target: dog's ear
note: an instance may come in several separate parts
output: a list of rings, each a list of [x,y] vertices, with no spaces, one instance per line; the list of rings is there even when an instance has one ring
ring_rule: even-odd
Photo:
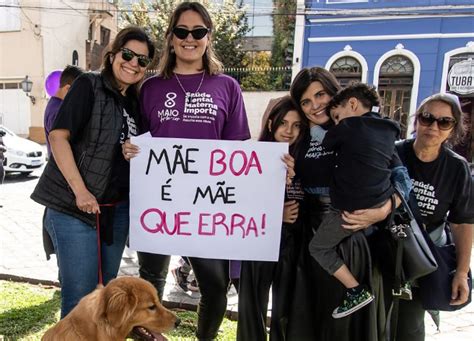
[[[127,288],[116,286],[109,287],[111,288],[106,287],[105,298],[105,314],[106,318],[111,325],[118,328],[126,322],[134,313],[136,309],[139,300],[131,288]]]

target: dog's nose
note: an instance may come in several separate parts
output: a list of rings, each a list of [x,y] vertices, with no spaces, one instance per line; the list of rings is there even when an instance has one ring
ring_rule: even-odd
[[[175,322],[175,328],[179,326],[181,322],[181,321],[178,317]]]

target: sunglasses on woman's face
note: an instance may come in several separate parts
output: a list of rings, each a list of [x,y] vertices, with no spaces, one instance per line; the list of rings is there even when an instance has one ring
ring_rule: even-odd
[[[432,114],[428,112],[423,112],[418,114],[417,119],[418,117],[418,122],[423,126],[430,126],[435,122],[437,122],[439,130],[448,130],[452,129],[455,125],[457,120],[452,117],[443,117],[437,118]]]
[[[150,58],[144,55],[138,54],[131,50],[127,48],[122,48],[120,49],[122,53],[121,55],[122,59],[128,62],[130,61],[136,56],[138,60],[138,65],[143,68],[147,67],[150,62]]]
[[[186,29],[181,27],[174,27],[172,31],[174,35],[178,38],[182,40],[186,39],[190,33],[195,40],[200,40],[204,38],[208,33],[209,29],[204,27],[191,30]]]

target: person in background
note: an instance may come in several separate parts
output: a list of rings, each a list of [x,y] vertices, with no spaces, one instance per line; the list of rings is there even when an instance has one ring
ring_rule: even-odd
[[[267,312],[270,286],[272,290],[272,303],[270,333],[270,340],[285,340],[286,326],[288,321],[289,305],[292,298],[297,256],[299,252],[300,238],[302,231],[302,220],[299,213],[299,206],[305,196],[299,179],[295,178],[286,188],[284,205],[279,258],[277,262],[263,261],[243,261],[240,275],[239,308],[239,314],[237,330],[237,340],[247,340],[260,341],[267,340]],[[258,141],[277,142],[285,142],[289,144],[289,153],[296,159],[300,145],[308,131],[308,124],[306,119],[293,102],[289,95],[276,100],[267,116]]]
[[[222,73],[223,67],[213,50],[214,25],[208,12],[202,4],[195,2],[181,2],[171,16],[165,35],[165,40],[159,63],[157,75],[146,80],[141,89],[140,101],[141,105],[144,131],[149,131],[153,137],[187,138],[221,140],[246,140],[251,138],[241,90],[236,80]],[[198,310],[198,323],[196,335],[199,340],[211,340],[216,338],[227,307],[227,293],[230,283],[229,260],[188,257],[194,272],[201,295]],[[161,299],[163,294],[171,256],[141,252],[138,252],[140,276],[154,284]],[[139,153],[138,147],[127,142],[123,146],[123,153],[127,160]],[[199,111],[199,121],[195,118]],[[172,110],[174,115],[166,114]]]
[[[52,155],[51,148],[49,141],[49,134],[52,129],[54,121],[59,111],[61,105],[74,80],[85,72],[82,69],[76,66],[69,65],[62,71],[59,82],[59,88],[53,96],[49,100],[46,107],[44,115],[44,126],[48,156],[46,157],[50,160]],[[51,239],[46,229],[45,225],[46,207],[43,217],[43,245],[46,255],[47,260],[50,260],[50,255],[54,253],[54,247]]]
[[[93,291],[100,282],[106,284],[117,275],[129,230],[129,164],[122,156],[121,145],[126,139],[139,133],[138,84],[143,80],[147,67],[151,64],[155,51],[154,45],[146,33],[140,28],[131,26],[120,30],[103,58],[103,70],[99,73],[86,73],[76,79],[61,105],[49,136],[53,156],[47,165],[31,197],[35,201],[47,207],[45,221],[46,229],[52,240],[58,263],[61,286],[61,318],[65,317],[77,304],[81,298]]]
[[[52,158],[51,157],[51,149],[49,141],[49,134],[53,126],[54,121],[56,117],[60,107],[74,80],[85,72],[79,67],[77,66],[68,65],[62,72],[60,78],[59,88],[53,96],[49,100],[46,107],[44,115],[44,125],[48,155],[48,159]]]
[[[440,93],[431,96],[422,101],[415,114],[417,137],[397,143],[397,149],[402,161],[407,168],[409,175],[413,182],[415,195],[419,211],[426,229],[434,243],[439,246],[445,245],[447,241],[446,224],[450,229],[456,246],[457,266],[452,282],[452,305],[460,305],[467,301],[469,292],[468,281],[468,273],[470,266],[474,220],[474,207],[473,182],[467,161],[450,149],[449,145],[454,145],[460,141],[465,131],[463,124],[463,115],[458,98],[453,95]],[[398,319],[397,340],[421,341],[425,339],[425,330],[424,321],[425,311],[422,307],[418,288],[414,284],[413,291],[413,301],[400,300]]]

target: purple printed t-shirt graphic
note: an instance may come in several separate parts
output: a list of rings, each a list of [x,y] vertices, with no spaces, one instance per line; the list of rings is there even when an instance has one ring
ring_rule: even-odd
[[[157,137],[191,138],[202,139],[243,140],[250,138],[248,123],[242,96],[239,85],[235,80],[226,75],[204,76],[204,80],[202,73],[190,75],[178,75],[179,79],[175,75],[169,79],[164,79],[160,77],[152,77],[144,83],[141,92],[141,102],[144,119],[144,131],[149,130],[152,136]]]

